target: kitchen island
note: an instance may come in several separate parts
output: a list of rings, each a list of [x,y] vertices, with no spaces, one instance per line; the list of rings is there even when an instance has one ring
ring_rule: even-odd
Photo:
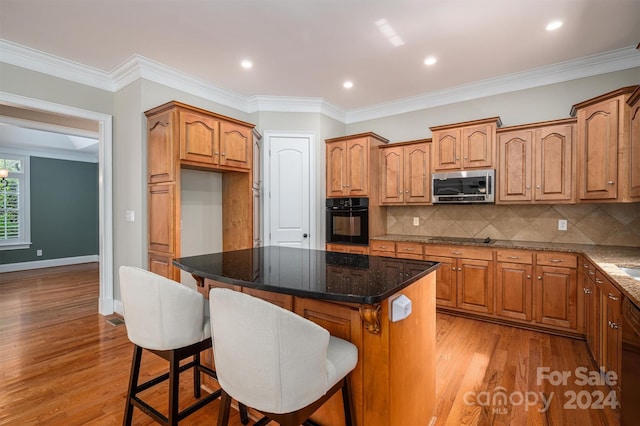
[[[192,274],[198,283],[199,290],[206,298],[212,287],[226,287],[262,298],[292,311],[324,327],[333,335],[349,341],[357,346],[359,353],[358,364],[350,376],[351,389],[356,425],[428,425],[434,415],[435,399],[435,273],[438,263],[283,247],[262,247],[175,259],[174,265]],[[344,424],[341,396],[337,394],[311,417],[320,424],[333,425]],[[410,314],[403,319],[391,321],[392,304],[401,294],[412,301]],[[402,312],[400,308],[394,308],[396,313]]]

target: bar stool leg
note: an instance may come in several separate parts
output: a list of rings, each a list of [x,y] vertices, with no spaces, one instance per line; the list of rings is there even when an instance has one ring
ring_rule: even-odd
[[[128,390],[127,392],[125,412],[123,419],[123,426],[131,426],[133,413],[134,408],[131,402],[132,398],[136,393],[136,389],[138,382],[141,360],[143,349],[135,344],[134,349]]]

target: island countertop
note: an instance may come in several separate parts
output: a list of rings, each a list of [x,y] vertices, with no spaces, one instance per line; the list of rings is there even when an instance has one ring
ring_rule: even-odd
[[[248,249],[206,254],[175,259],[173,265],[195,276],[255,289],[321,300],[365,304],[379,303],[433,271],[440,265],[436,262],[396,259],[374,256],[329,252],[317,250],[275,246],[267,246]]]

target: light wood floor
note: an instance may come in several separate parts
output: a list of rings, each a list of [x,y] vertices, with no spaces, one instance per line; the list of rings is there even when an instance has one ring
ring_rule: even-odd
[[[71,266],[0,274],[0,425],[121,425],[132,348],[124,326],[113,326],[97,313],[98,289],[98,264]],[[617,425],[616,413],[608,409],[567,409],[562,407],[569,402],[564,393],[584,391],[609,393],[605,386],[576,386],[573,374],[566,385],[551,386],[545,379],[538,385],[536,378],[537,367],[548,367],[550,371],[573,372],[579,365],[592,369],[585,342],[456,317],[437,314],[437,425]],[[213,425],[217,416],[217,401],[184,420],[183,425]],[[142,378],[158,374],[167,366],[165,361],[150,354],[143,357]],[[149,399],[160,408],[166,405],[166,387],[148,391]],[[540,392],[552,400],[548,410],[544,411],[540,402],[527,408],[520,397],[526,398],[533,404]],[[181,384],[183,405],[190,401],[189,374]],[[149,425],[154,423],[138,410],[134,412],[134,425]],[[485,403],[485,397],[498,401],[501,393],[507,397],[507,405]],[[232,411],[231,425],[241,425],[236,412]]]

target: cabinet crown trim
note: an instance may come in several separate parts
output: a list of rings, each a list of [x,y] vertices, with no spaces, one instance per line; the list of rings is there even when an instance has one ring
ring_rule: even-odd
[[[517,125],[506,127],[501,128],[496,130],[496,133],[503,133],[511,131],[520,130],[525,130],[557,125],[567,125],[576,124],[578,118],[572,117],[569,118],[540,122]]]
[[[375,138],[384,143],[388,143],[389,140],[375,133],[371,132],[364,133],[356,134],[327,139],[326,138],[325,143],[328,143],[340,141],[350,140],[358,138],[369,137]]]
[[[618,89],[598,96],[574,105],[572,107],[570,111],[571,117],[576,116],[578,110],[603,101],[608,99],[615,98],[615,97],[632,93],[635,90],[640,86],[636,85],[634,86],[629,86]]]
[[[162,111],[167,110],[174,108],[178,108],[202,114],[208,115],[215,118],[222,119],[226,121],[235,123],[244,126],[248,127],[252,129],[255,128],[255,124],[250,123],[227,116],[219,114],[200,108],[196,107],[186,104],[174,100],[166,103],[154,108],[147,111],[146,110],[144,114],[148,117]]]

